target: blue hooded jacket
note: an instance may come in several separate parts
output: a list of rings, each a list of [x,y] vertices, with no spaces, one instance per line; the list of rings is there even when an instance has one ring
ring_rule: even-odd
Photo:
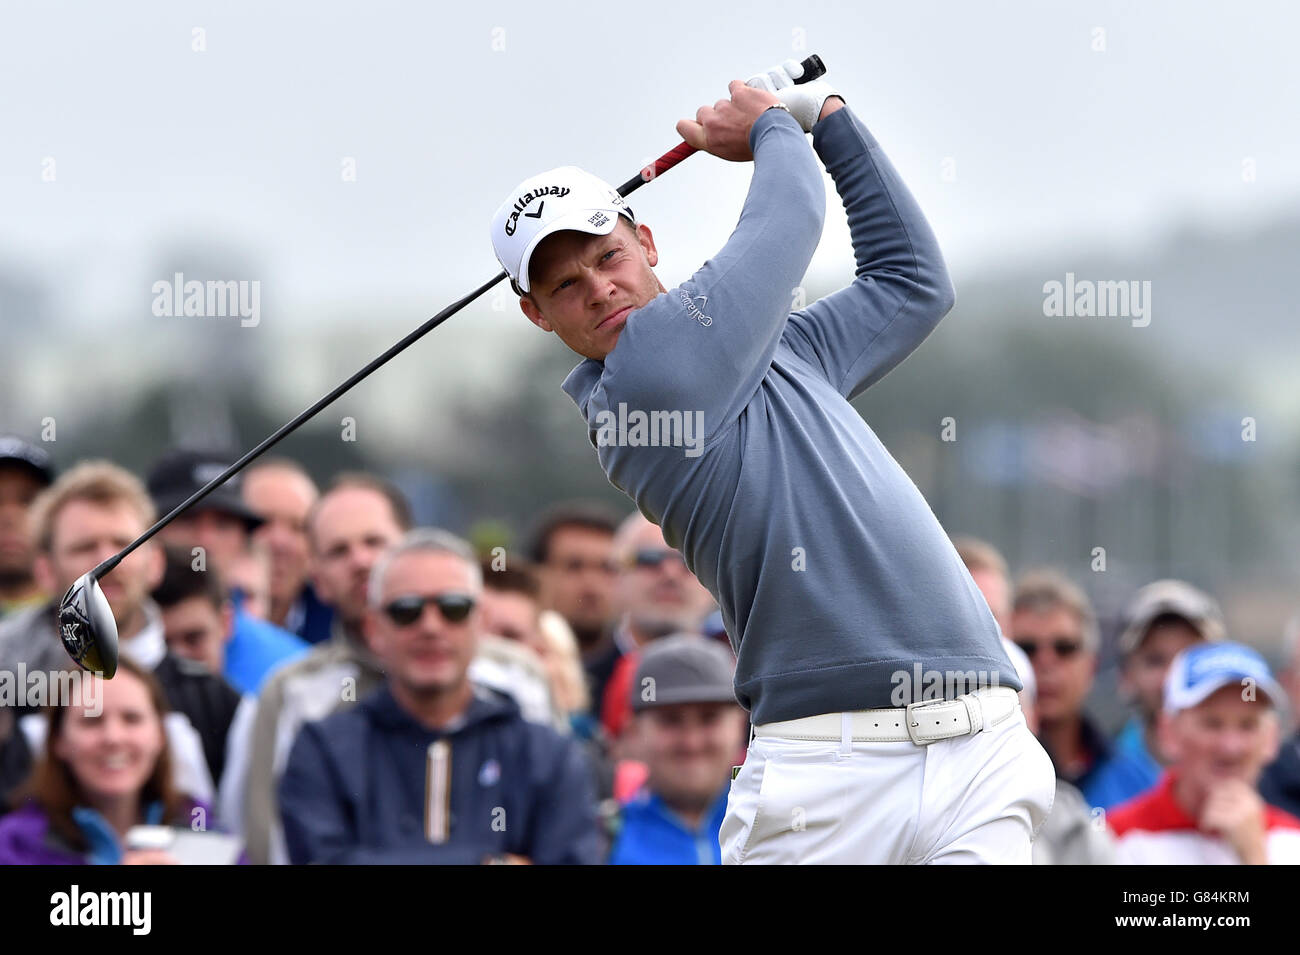
[[[598,864],[602,854],[590,771],[579,744],[547,727],[525,721],[513,701],[494,695],[476,695],[458,722],[444,731],[429,730],[402,710],[386,685],[357,705],[302,728],[294,744],[278,791],[287,850],[293,863],[374,864],[478,864],[488,857],[507,853],[525,857],[538,864]],[[442,844],[429,843],[424,828],[429,745],[443,738],[451,743],[449,838]]]

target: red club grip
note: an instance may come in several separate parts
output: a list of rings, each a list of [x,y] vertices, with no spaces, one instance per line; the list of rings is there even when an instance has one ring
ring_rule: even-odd
[[[643,181],[648,181],[672,168],[698,150],[685,142],[681,142],[652,163],[641,170],[640,176]]]
[[[634,177],[626,182],[618,188],[619,195],[625,197],[647,182],[666,172],[697,151],[696,148],[682,142],[645,167]],[[825,74],[826,68],[820,57],[814,54],[802,61],[803,73],[796,84],[804,84]]]

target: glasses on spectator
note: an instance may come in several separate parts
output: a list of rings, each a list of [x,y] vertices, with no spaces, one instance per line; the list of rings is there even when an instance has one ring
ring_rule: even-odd
[[[432,604],[436,606],[444,620],[449,623],[460,623],[466,620],[476,604],[474,598],[466,594],[454,593],[447,593],[432,596],[406,595],[396,598],[384,606],[383,610],[393,623],[399,626],[408,626],[420,619],[427,604]]]
[[[678,551],[671,549],[640,549],[633,553],[628,560],[628,566],[643,569],[659,569],[667,561],[672,561],[685,568],[685,559]]]
[[[596,571],[608,575],[616,574],[618,570],[617,564],[612,560],[587,560],[577,557],[572,557],[561,560],[552,561],[551,563],[567,574],[579,574],[587,570]]]
[[[1031,661],[1041,649],[1050,646],[1057,657],[1067,659],[1078,653],[1082,648],[1082,640],[1066,637],[1059,637],[1042,641],[1016,641],[1017,645]]]

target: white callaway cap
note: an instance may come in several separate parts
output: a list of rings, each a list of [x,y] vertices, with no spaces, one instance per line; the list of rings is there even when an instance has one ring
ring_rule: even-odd
[[[635,217],[615,188],[597,177],[575,166],[564,166],[531,177],[520,183],[493,216],[491,234],[495,254],[512,281],[524,292],[530,291],[528,268],[531,256],[543,239],[558,231],[571,230],[605,236],[614,229],[619,215],[624,215],[635,225]]]

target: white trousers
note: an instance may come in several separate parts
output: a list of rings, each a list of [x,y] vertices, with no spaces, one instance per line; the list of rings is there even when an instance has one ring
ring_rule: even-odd
[[[1018,706],[1014,713],[991,729],[922,746],[911,742],[807,741],[758,736],[751,741],[742,769],[732,783],[720,835],[723,864],[1031,864],[1031,844],[1053,806],[1056,779],[1049,756],[1029,730]]]

